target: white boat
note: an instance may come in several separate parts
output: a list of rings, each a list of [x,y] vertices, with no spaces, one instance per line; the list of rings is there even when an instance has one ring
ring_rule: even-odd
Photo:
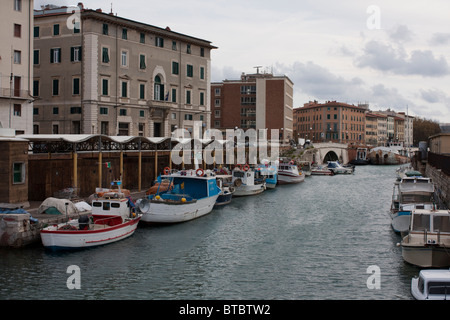
[[[232,174],[232,182],[235,187],[235,191],[233,196],[247,196],[259,194],[263,192],[266,188],[266,184],[263,177],[261,176],[258,177],[259,173],[251,168],[247,165],[243,166],[244,167],[237,166],[233,169]]]
[[[450,256],[449,252],[450,244],[450,210],[418,210],[412,210],[410,226],[408,235],[404,236],[400,244],[402,248],[402,256],[405,261],[416,266],[437,268],[450,267]]]
[[[142,215],[142,221],[148,223],[176,223],[188,221],[209,214],[212,210],[221,191],[217,184],[216,176],[209,170],[198,169],[196,170],[184,170],[161,176],[162,179],[169,179],[173,185],[172,189],[167,190],[148,195],[144,198],[137,200],[137,206]]]
[[[421,270],[418,276],[412,278],[411,283],[411,293],[414,298],[418,300],[446,300],[450,299],[450,269],[429,269],[427,270]]]
[[[351,174],[353,173],[353,169],[349,167],[345,167],[341,165],[338,161],[328,161],[327,168],[333,172],[335,174]]]
[[[392,200],[391,211],[391,225],[394,231],[398,233],[404,233],[408,231],[410,226],[410,221],[411,211],[418,209],[425,209],[430,210],[434,208],[433,197],[435,189],[433,184],[430,178],[412,176],[402,178],[401,181],[395,183]]]
[[[305,175],[300,171],[299,173],[298,167],[294,164],[293,160],[288,163],[280,163],[278,166],[278,184],[293,184],[303,182],[305,178]]]
[[[318,166],[312,166],[311,171],[311,175],[330,175],[328,176],[334,175],[333,171],[329,170],[326,166],[320,165]]]
[[[299,161],[298,164],[298,168],[306,177],[311,175],[312,173],[312,166],[310,161]]]
[[[132,203],[119,188],[118,190],[103,193],[103,195],[93,200],[92,205],[92,212],[91,216],[83,216],[78,219],[71,219],[66,222],[55,225],[51,225],[41,230],[41,239],[45,248],[57,250],[66,249],[77,249],[102,245],[118,241],[126,238],[132,235],[136,229],[141,218],[140,214],[135,213],[134,208]]]

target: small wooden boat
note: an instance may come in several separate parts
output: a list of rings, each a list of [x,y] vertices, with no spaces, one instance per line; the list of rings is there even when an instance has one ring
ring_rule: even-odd
[[[119,188],[114,191],[102,193],[102,196],[98,196],[92,203],[92,214],[89,216],[83,216],[78,219],[72,219],[64,223],[49,226],[41,230],[41,239],[45,248],[56,250],[78,249],[102,245],[118,241],[126,238],[132,235],[136,229],[141,216],[134,211],[134,205],[128,197],[120,190],[120,182],[115,182],[119,184]]]

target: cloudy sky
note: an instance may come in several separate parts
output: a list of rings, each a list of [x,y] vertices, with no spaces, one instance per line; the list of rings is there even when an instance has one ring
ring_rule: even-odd
[[[385,110],[389,108],[398,112],[407,112],[411,115],[450,124],[450,0],[412,0],[408,1],[362,0],[343,0],[339,1],[323,0],[172,0],[166,1],[124,0],[81,0],[86,8],[102,10],[108,12],[112,9],[117,15],[164,28],[168,26],[174,31],[211,41],[218,48],[212,52],[212,82],[238,78],[242,72],[253,73],[256,66],[262,66],[261,71],[288,76],[294,83],[294,108],[300,107],[310,100],[326,101],[331,99],[352,104],[369,103],[371,110]],[[35,10],[44,4],[73,5],[79,1],[61,0],[35,0]]]

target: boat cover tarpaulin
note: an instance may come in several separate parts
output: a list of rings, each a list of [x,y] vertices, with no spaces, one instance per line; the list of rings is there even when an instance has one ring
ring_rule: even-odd
[[[59,214],[53,210],[55,210],[55,209],[61,214],[66,214],[66,203],[67,205],[67,214],[71,214],[76,213],[79,211],[76,207],[70,200],[66,199],[60,199],[51,197],[44,200],[38,209],[38,213],[42,213]]]

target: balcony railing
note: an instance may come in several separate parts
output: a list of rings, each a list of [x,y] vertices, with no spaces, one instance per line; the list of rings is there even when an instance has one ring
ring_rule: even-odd
[[[10,98],[28,99],[32,98],[28,93],[28,91],[26,90],[19,90],[7,88],[0,88],[0,97],[3,98]]]

